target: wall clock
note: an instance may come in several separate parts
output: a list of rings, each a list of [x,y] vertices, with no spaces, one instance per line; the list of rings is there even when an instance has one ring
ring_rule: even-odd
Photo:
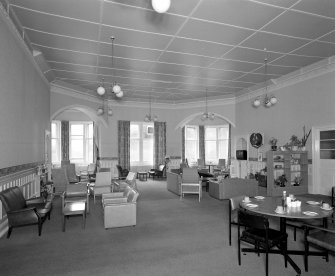
[[[263,137],[261,133],[252,133],[250,136],[250,143],[253,147],[258,148],[261,146],[262,146],[263,142]]]

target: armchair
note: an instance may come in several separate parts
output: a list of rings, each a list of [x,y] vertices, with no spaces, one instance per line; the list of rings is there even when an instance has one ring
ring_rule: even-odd
[[[165,168],[165,165],[164,164],[160,164],[158,167],[158,169],[151,169],[148,173],[150,178],[151,175],[154,180],[155,175],[158,179],[158,177],[163,177]]]
[[[125,179],[127,176],[129,172],[129,170],[127,169],[123,169],[120,165],[116,165],[116,166],[118,170],[118,175],[119,179]]]
[[[110,172],[98,172],[96,175],[96,179],[95,184],[93,188],[94,203],[95,205],[95,201],[96,195],[101,195],[105,193],[110,193],[111,191],[111,183],[112,173]]]
[[[117,180],[113,182],[113,185],[118,187],[118,191],[120,192],[124,190],[125,188],[129,186],[136,189],[137,188],[136,183],[136,173],[130,171],[127,176],[125,180]]]
[[[95,182],[96,172],[96,164],[94,163],[90,163],[87,167],[87,169],[85,170],[80,171],[80,180],[86,179],[90,182]]]
[[[53,197],[50,195],[46,201],[44,197],[38,198],[34,198],[29,200],[25,200],[22,193],[21,189],[19,187],[15,186],[0,192],[0,198],[2,202],[3,206],[6,211],[8,220],[8,227],[7,238],[9,238],[11,234],[13,228],[18,227],[37,224],[38,226],[38,232],[39,236],[41,235],[42,225],[46,218],[50,219],[50,213],[52,209],[52,201]]]
[[[69,184],[66,171],[64,168],[54,168],[56,169],[52,169],[52,179],[54,188],[54,192],[57,194],[60,194],[64,192]]]
[[[180,199],[182,199],[186,193],[194,194],[198,194],[199,196],[199,203],[202,196],[202,182],[200,178],[199,179],[198,169],[196,168],[184,168],[183,170],[181,186],[181,192]]]
[[[111,196],[111,194],[107,195],[103,195],[102,203],[104,212],[104,226],[106,229],[109,228],[129,226],[136,226],[136,213],[137,211],[136,204],[139,193],[134,189],[129,187],[124,193],[111,193],[116,195]]]
[[[69,183],[75,183],[79,181],[80,181],[80,175],[77,175],[75,167],[75,164],[69,163],[71,164],[62,165],[62,169],[63,167],[66,171],[67,176]]]

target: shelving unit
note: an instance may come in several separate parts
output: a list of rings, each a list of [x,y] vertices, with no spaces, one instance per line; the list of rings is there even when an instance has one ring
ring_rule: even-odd
[[[285,191],[289,194],[303,194],[308,192],[308,166],[307,151],[267,151],[267,186],[266,188],[268,196],[275,196],[282,195],[282,192]],[[285,175],[287,182],[282,181]]]

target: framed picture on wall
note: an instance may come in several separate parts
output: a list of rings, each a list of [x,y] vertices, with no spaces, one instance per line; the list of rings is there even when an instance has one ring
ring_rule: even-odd
[[[258,162],[262,162],[263,160],[263,156],[262,152],[258,152],[258,159],[257,157],[258,161]]]

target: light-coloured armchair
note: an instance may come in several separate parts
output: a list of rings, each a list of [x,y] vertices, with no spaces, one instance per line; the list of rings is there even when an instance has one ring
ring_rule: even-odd
[[[137,189],[136,177],[136,173],[134,172],[129,172],[125,180],[115,180],[113,183],[113,185],[117,187],[119,192],[123,191],[127,186],[133,187],[133,188]]]
[[[199,176],[197,168],[184,168],[183,170],[181,186],[181,192],[180,199],[184,198],[184,194],[198,194],[199,196],[199,203],[202,196],[202,181]]]
[[[121,227],[130,226],[135,226],[137,222],[136,220],[137,214],[137,200],[139,193],[134,189],[128,186],[123,193],[111,193],[106,195],[102,195],[102,202],[104,213],[104,226],[107,230],[107,228]]]
[[[110,172],[98,172],[96,175],[96,179],[95,184],[93,188],[94,203],[95,205],[95,201],[96,195],[101,195],[105,193],[110,193],[111,191],[111,183],[112,173]]]

